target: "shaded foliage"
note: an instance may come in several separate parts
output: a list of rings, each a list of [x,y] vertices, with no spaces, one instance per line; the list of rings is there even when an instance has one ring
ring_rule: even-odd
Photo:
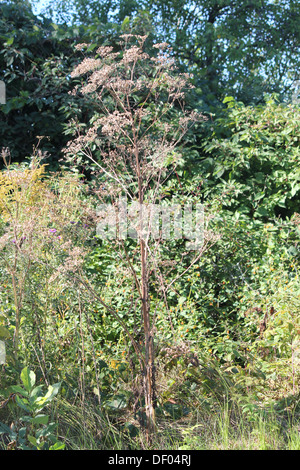
[[[58,169],[58,161],[61,156],[60,151],[68,139],[64,134],[64,128],[70,117],[77,118],[83,123],[91,116],[92,108],[91,104],[81,100],[76,100],[68,93],[74,85],[69,77],[72,69],[80,59],[80,54],[72,46],[87,35],[93,36],[94,40],[101,43],[109,32],[99,24],[92,28],[59,26],[55,25],[49,19],[36,17],[32,12],[29,4],[22,2],[3,2],[0,7],[0,44],[1,48],[0,61],[1,79],[6,83],[7,100],[6,104],[1,106],[0,114],[1,124],[0,131],[1,145],[10,148],[12,161],[21,161],[32,153],[33,147],[38,145],[41,150],[49,153],[47,161],[53,169]]]
[[[299,163],[299,105],[295,104],[284,105],[279,103],[274,97],[269,97],[264,104],[257,106],[246,106],[230,97],[224,100],[228,106],[226,111],[217,119],[210,135],[203,148],[208,157],[203,159],[200,165],[205,171],[207,182],[205,190],[207,194],[216,194],[228,193],[222,202],[232,214],[236,211],[254,218],[267,221],[276,217],[288,218],[300,210],[299,203],[300,180]]]

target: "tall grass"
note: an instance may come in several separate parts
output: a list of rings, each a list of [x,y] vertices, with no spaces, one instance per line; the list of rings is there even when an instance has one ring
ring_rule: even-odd
[[[81,403],[70,403],[63,399],[59,399],[54,410],[59,426],[59,438],[65,441],[67,449],[82,450],[86,449],[97,450],[190,450],[300,450],[299,410],[280,415],[274,409],[264,410],[253,413],[245,413],[244,409],[238,404],[226,399],[213,409],[193,410],[188,415],[177,420],[162,418],[158,420],[158,429],[150,445],[147,441],[146,436],[141,428],[136,437],[131,437],[124,424],[124,419],[121,415],[112,417],[104,413],[100,413],[96,402],[85,403],[83,407]]]

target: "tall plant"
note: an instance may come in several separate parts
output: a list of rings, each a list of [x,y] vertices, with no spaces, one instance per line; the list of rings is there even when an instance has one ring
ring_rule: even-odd
[[[87,250],[84,243],[89,234],[89,230],[84,230],[78,236],[79,230],[74,230],[73,221],[78,219],[84,224],[92,213],[81,199],[82,191],[76,175],[60,175],[60,179],[55,175],[46,175],[44,165],[40,165],[40,158],[36,155],[32,160],[30,166],[24,165],[15,167],[7,163],[7,169],[0,172],[0,261],[4,279],[2,283],[11,284],[12,304],[14,308],[14,316],[8,320],[14,331],[13,340],[13,347],[14,353],[17,359],[20,348],[20,342],[24,328],[32,327],[32,308],[28,308],[32,299],[37,297],[37,291],[44,289],[42,297],[46,308],[45,292],[54,288],[57,292],[57,278],[67,277],[70,272],[74,275],[82,266]],[[46,321],[37,326],[42,329]],[[3,151],[3,156],[7,159],[7,152]]]
[[[159,264],[160,251],[159,246],[164,236],[157,225],[157,234],[153,237],[154,208],[162,204],[168,179],[174,174],[176,167],[182,163],[182,156],[179,150],[184,136],[192,124],[204,117],[195,112],[186,110],[184,104],[185,91],[190,87],[187,74],[178,74],[167,44],[154,44],[152,56],[145,52],[146,36],[126,34],[121,37],[120,50],[115,53],[112,47],[104,46],[98,48],[94,57],[85,57],[72,73],[73,78],[85,75],[86,81],[80,91],[85,95],[93,94],[99,106],[99,113],[93,117],[86,132],[82,132],[82,128],[73,123],[78,136],[68,143],[65,152],[68,158],[77,162],[88,159],[98,170],[97,193],[101,201],[117,206],[121,196],[131,202],[131,211],[132,233],[137,239],[136,251],[130,249],[126,243],[126,235],[122,229],[122,211],[119,204],[117,215],[119,223],[115,232],[122,254],[133,277],[142,320],[144,337],[144,347],[140,347],[119,315],[98,296],[98,300],[117,318],[129,335],[142,366],[143,384],[146,415],[146,426],[148,437],[155,428],[155,356],[154,343],[156,312],[150,302],[149,289],[151,278],[156,275],[160,282],[160,287],[165,295],[167,288],[163,280]],[[208,239],[193,254],[193,261],[197,260],[209,243]],[[88,45],[80,44],[76,47],[83,51]],[[132,210],[134,203],[137,210],[136,216]],[[106,220],[108,208],[104,206]]]

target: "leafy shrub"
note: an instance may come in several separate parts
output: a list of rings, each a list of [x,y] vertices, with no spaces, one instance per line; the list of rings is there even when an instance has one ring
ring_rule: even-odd
[[[211,137],[203,149],[211,155],[202,163],[207,169],[207,186],[206,191],[219,196],[223,194],[223,202],[232,213],[237,212],[265,221],[276,216],[291,217],[298,207],[297,202],[299,198],[300,184],[299,161],[299,104],[278,104],[275,97],[268,98],[265,104],[257,106],[246,106],[230,97],[223,100],[229,105],[223,116],[218,118]]]
[[[15,385],[10,387],[16,406],[26,414],[17,418],[10,426],[0,423],[0,434],[9,440],[7,449],[26,450],[63,450],[65,446],[62,442],[58,441],[55,434],[56,424],[49,421],[49,415],[41,413],[45,407],[51,403],[59,391],[60,384],[49,385],[46,394],[42,393],[43,384],[36,386],[36,376],[34,372],[25,367],[22,371],[20,377],[23,385]],[[1,442],[4,443],[3,437]],[[9,403],[10,397],[7,401]]]

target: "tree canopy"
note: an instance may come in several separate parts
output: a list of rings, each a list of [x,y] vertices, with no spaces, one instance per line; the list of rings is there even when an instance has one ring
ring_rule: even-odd
[[[294,0],[244,0],[240,1],[224,0],[166,0],[144,0],[140,2],[133,0],[125,0],[118,2],[108,0],[103,2],[82,0],[48,0],[48,5],[55,10],[57,20],[74,24],[114,23],[125,27],[133,24],[143,29],[153,30],[157,39],[169,42],[182,66],[195,74],[195,83],[204,102],[208,105],[216,99],[221,99],[229,93],[245,103],[262,102],[264,93],[279,93],[284,97],[288,96],[299,78],[299,68],[300,10],[299,3]]]

